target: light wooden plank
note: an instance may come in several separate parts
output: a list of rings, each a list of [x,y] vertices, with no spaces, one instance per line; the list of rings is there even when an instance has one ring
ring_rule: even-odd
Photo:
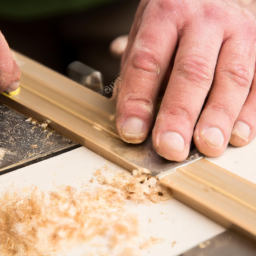
[[[173,192],[173,196],[182,202],[197,210],[218,223],[228,228],[232,227],[244,232],[252,237],[256,238],[256,185],[220,167],[215,165],[204,159],[202,159],[187,166],[180,168],[160,181],[162,184],[171,188]]]
[[[206,158],[208,161],[229,171],[239,176],[256,184],[256,156],[255,158],[256,152],[256,139],[252,141],[247,145],[243,147],[236,147],[229,145],[225,151],[223,155],[217,158]]]

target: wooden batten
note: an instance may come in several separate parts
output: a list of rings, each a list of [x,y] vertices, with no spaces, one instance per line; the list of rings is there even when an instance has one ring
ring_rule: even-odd
[[[204,159],[202,159],[179,169],[160,180],[161,184],[171,188],[173,192],[173,196],[182,202],[191,207],[227,228],[234,228],[247,234],[256,239],[256,185],[220,167],[215,165]]]

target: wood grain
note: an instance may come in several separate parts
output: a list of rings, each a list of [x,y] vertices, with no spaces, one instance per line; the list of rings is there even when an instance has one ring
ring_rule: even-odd
[[[166,186],[172,189],[174,197],[227,228],[231,227],[243,232],[256,239],[256,185],[203,159],[178,169],[174,172],[161,180],[161,184]]]

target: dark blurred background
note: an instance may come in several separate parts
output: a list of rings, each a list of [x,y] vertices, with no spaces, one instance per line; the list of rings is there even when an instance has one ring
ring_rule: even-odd
[[[120,59],[114,58],[109,51],[110,43],[117,37],[126,34],[128,34],[139,2],[139,0],[103,0],[99,3],[87,5],[82,5],[77,8],[61,8],[64,3],[71,0],[50,0],[56,2],[54,11],[44,11],[40,12],[40,5],[37,9],[30,5],[36,5],[40,2],[27,0],[9,0],[5,4],[0,13],[0,28],[7,40],[11,48],[49,67],[54,70],[66,75],[67,67],[69,63],[76,60],[80,61],[102,72],[104,79],[104,84],[107,85],[114,81],[118,75],[119,69]],[[85,2],[90,0],[79,0]],[[32,11],[25,13],[32,8]],[[43,3],[47,5],[47,0]],[[12,7],[16,8],[13,12]],[[58,3],[60,8],[58,12]],[[0,0],[4,2],[8,0]],[[0,9],[2,4],[0,2]],[[22,1],[24,2],[21,6]]]

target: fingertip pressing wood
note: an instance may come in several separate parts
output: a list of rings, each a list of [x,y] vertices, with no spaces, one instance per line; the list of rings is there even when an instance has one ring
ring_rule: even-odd
[[[176,169],[176,171],[160,180],[160,183],[172,189],[174,197],[227,228],[234,228],[247,234],[256,239],[256,185],[220,167],[215,165],[204,159],[202,159],[184,167]]]

